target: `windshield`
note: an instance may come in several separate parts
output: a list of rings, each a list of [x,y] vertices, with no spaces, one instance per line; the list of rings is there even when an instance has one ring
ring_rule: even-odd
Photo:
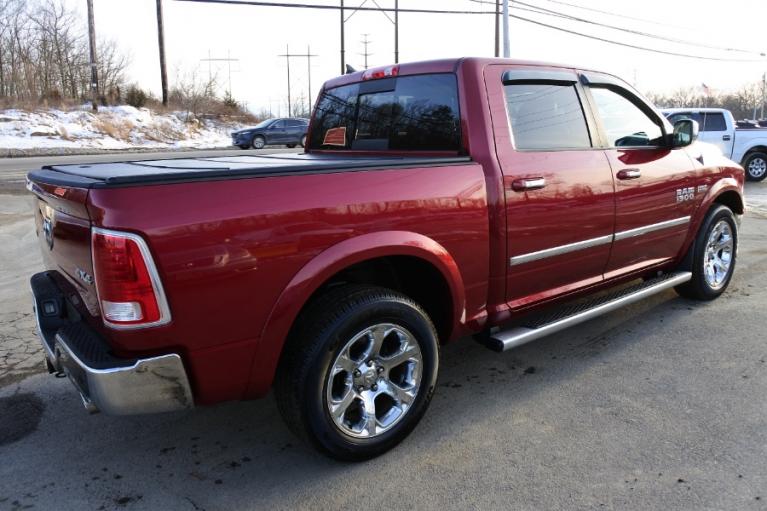
[[[310,149],[353,150],[460,151],[460,120],[456,77],[452,74],[431,74],[368,81],[335,88],[325,91],[318,102],[311,131]]]

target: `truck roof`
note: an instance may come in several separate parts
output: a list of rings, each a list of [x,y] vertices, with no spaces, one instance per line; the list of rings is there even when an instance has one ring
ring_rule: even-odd
[[[527,60],[481,57],[463,57],[457,58],[430,60],[396,64],[398,68],[398,76],[432,73],[455,73],[462,64],[473,64],[481,67],[490,64],[498,64],[575,69],[596,72],[606,75],[611,75],[603,71],[586,67],[547,62]],[[325,82],[324,88],[333,88],[343,85],[359,82],[363,80],[363,74],[367,71],[373,71],[395,66],[395,64],[385,65],[367,70],[359,71],[336,77]]]

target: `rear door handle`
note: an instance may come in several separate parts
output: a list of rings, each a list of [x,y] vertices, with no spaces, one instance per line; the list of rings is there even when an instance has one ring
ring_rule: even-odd
[[[545,178],[542,177],[519,179],[512,181],[511,186],[512,190],[517,191],[526,191],[544,188],[546,185]]]
[[[641,170],[637,169],[625,169],[618,172],[617,178],[621,180],[625,180],[636,179],[641,177]]]
[[[723,141],[729,141],[731,140],[731,136],[729,135],[723,135],[722,138]]]

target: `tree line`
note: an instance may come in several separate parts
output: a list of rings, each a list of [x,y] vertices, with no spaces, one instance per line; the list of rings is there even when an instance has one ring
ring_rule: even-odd
[[[724,108],[730,110],[736,119],[758,119],[762,114],[762,108],[765,96],[762,82],[754,82],[743,86],[735,92],[708,91],[708,93],[702,88],[687,87],[679,89],[670,94],[652,93],[647,94],[648,99],[660,108],[689,107],[707,107]],[[767,115],[767,105],[765,105],[765,115]]]
[[[24,102],[59,101],[63,99],[82,100],[90,93],[90,62],[87,32],[83,16],[65,6],[61,0],[0,0],[0,97],[7,103]],[[129,60],[118,48],[114,41],[102,38],[97,43],[97,54],[100,94],[103,98],[118,93],[125,80],[125,71]]]

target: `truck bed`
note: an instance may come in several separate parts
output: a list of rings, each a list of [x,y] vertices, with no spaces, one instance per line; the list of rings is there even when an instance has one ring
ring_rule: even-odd
[[[342,171],[367,170],[401,167],[423,167],[439,165],[464,164],[471,159],[467,156],[368,157],[315,154],[291,154],[287,155],[252,155],[197,158],[186,158],[77,165],[65,165],[47,166],[28,175],[31,180],[62,186],[85,188],[97,188],[195,181],[213,179],[231,179],[324,173],[332,173]]]

